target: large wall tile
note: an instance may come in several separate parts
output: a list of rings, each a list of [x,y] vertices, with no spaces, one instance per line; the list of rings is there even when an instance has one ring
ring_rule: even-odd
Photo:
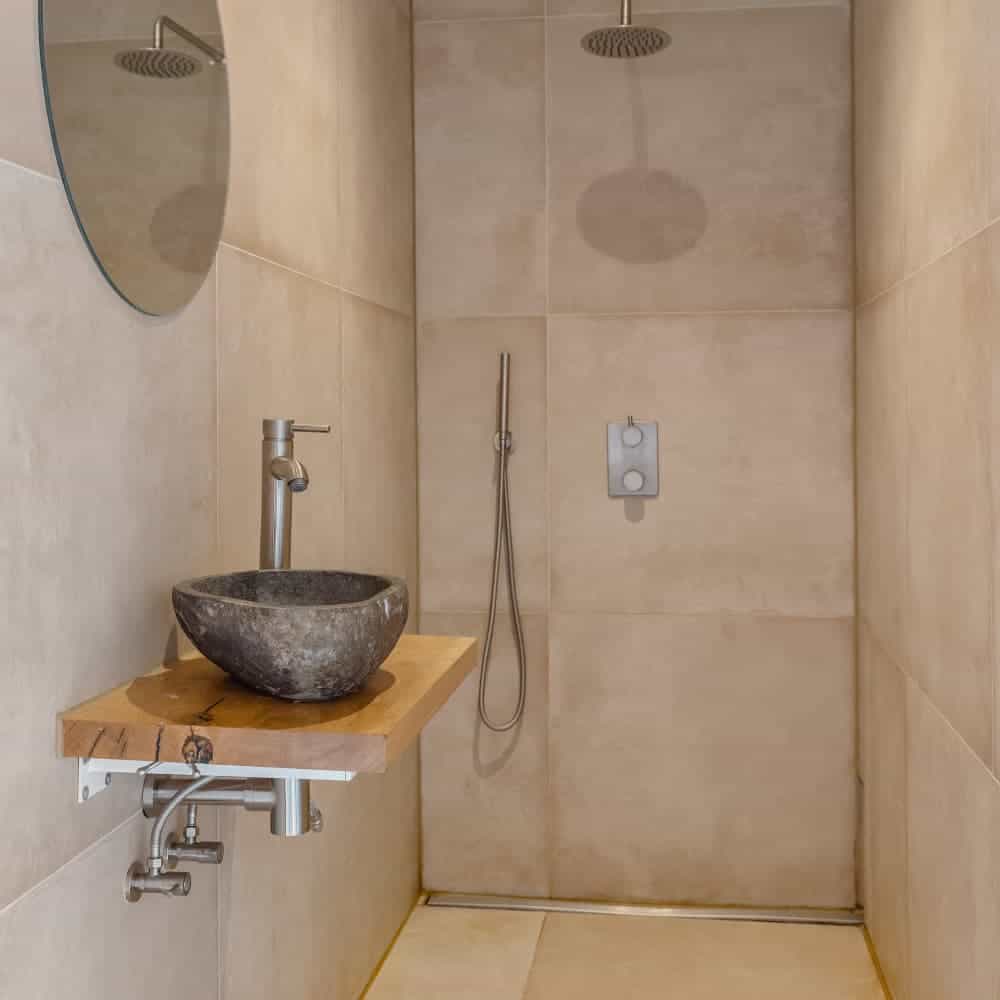
[[[208,283],[189,308],[169,319],[151,320],[128,308],[106,284],[86,251],[58,183],[0,162],[0,416],[6,429],[2,456],[9,477],[0,524],[0,584],[5,680],[0,747],[6,759],[3,798],[17,805],[6,819],[7,862],[0,868],[0,906],[39,881],[135,810],[134,790],[123,785],[81,807],[75,803],[75,764],[58,758],[54,734],[56,713],[156,666],[176,646],[170,591],[176,581],[211,570],[216,564],[216,529],[214,281]]]
[[[912,79],[912,0],[868,0],[855,5],[854,75],[855,79],[855,178],[857,217],[856,243],[858,302],[865,304],[903,277],[905,269],[905,206],[903,172],[906,154],[907,106]]]
[[[906,677],[887,657],[868,630],[863,625],[860,630],[860,673],[864,687],[863,701],[866,705],[863,734],[865,746],[865,854],[867,877],[866,921],[872,935],[879,943],[879,955],[884,973],[895,996],[903,1000],[909,996],[909,942],[907,844],[907,806]]]
[[[361,776],[349,784],[312,782],[313,797],[324,813],[325,832],[296,839],[281,839],[271,836],[266,815],[225,812],[223,825],[228,857],[222,873],[222,957],[223,995],[244,1000],[270,1000],[274,998],[357,997],[415,902],[418,890],[419,821],[416,750],[411,750],[385,774]]]
[[[553,891],[556,896],[773,905],[851,906],[854,902],[855,785],[853,631],[851,622],[704,616],[556,615],[550,618],[551,724],[550,762],[553,796]]]
[[[217,872],[207,867],[195,872],[191,896],[173,905],[152,897],[138,905],[127,905],[122,898],[122,884],[128,865],[148,854],[148,824],[140,817],[134,817],[0,914],[0,995],[11,1000],[52,1000],[71,997],[75,1000],[106,1000],[141,996],[147,1000],[218,1000]],[[53,798],[46,804],[51,812]]]
[[[499,352],[511,353],[511,422],[514,444],[509,467],[514,544],[522,611],[544,611],[547,607],[548,578],[546,416],[546,331],[544,318],[472,320],[427,324],[419,330],[419,393],[421,529],[421,589],[424,608],[434,611],[479,611],[488,608],[496,496],[496,455],[493,444],[497,417],[496,388],[499,376]]]
[[[496,314],[541,314],[545,304],[545,52],[544,25],[539,19],[522,21],[426,23],[417,25],[415,47],[417,154],[417,269],[420,315],[425,319]]]
[[[152,37],[153,21],[162,14],[170,16],[191,30],[201,33],[219,33],[219,19],[216,4],[213,0],[131,0],[124,4],[117,0],[46,0],[45,6],[58,15],[54,20],[58,30],[55,37],[59,41],[90,41],[111,39]]]
[[[521,724],[509,733],[494,734],[478,718],[479,671],[470,676],[422,735],[423,885],[430,890],[540,896],[549,896],[547,817],[548,799],[548,641],[546,617],[532,614],[524,618],[528,676],[525,711]],[[489,676],[488,709],[495,722],[509,719],[516,705],[518,664],[509,615],[499,617]],[[425,614],[422,618],[423,633],[482,636],[486,616]]]
[[[341,4],[322,0],[296,0],[280,5],[260,5],[249,17],[241,0],[221,0],[230,74],[232,171],[224,239],[233,245],[303,273],[336,284],[340,273],[339,105],[338,64]]]
[[[412,42],[409,0],[343,0],[337,55],[340,75],[340,221],[341,256],[340,281],[345,289],[384,306],[412,315],[414,308],[414,236],[412,72]]]
[[[985,226],[990,220],[990,188],[988,152],[990,121],[989,67],[997,55],[990,51],[989,12],[995,0],[961,0],[949,5],[947,21],[943,21],[939,0],[913,0],[899,9],[906,21],[897,18],[893,25],[905,42],[906,91],[902,113],[906,122],[904,176],[906,263],[908,272],[921,268]]]
[[[896,289],[861,309],[858,313],[856,398],[857,418],[858,576],[859,600],[864,618],[896,663],[904,663],[907,648],[906,585],[909,562],[907,531],[909,444],[906,366],[910,348],[906,330],[903,289]]]
[[[997,320],[997,300],[992,284],[989,235],[975,240],[920,274],[906,287],[906,361],[909,420],[908,541],[910,567],[908,580],[905,666],[967,742],[988,764],[992,762],[994,669],[991,656],[992,550],[990,446],[992,341]]]
[[[344,560],[353,570],[386,573],[406,578],[411,588],[411,625],[416,626],[417,596],[417,456],[415,342],[413,319],[345,294],[342,303],[343,367],[343,433]]]
[[[633,0],[633,11],[637,13],[650,13],[674,11],[686,12],[796,6],[819,6],[848,7],[851,0]],[[548,14],[552,16],[567,14],[596,14],[605,13],[615,8],[616,4],[609,4],[607,0],[547,0]],[[617,10],[612,17],[617,18]]]
[[[308,492],[296,496],[293,507],[292,566],[329,568],[340,565],[344,556],[341,397],[341,294],[335,289],[226,246],[219,259],[219,370],[220,526],[223,564],[229,569],[247,569],[259,565],[260,513],[260,446],[263,418],[293,418],[305,423],[332,423],[331,435],[305,435],[296,440],[296,455],[308,466],[311,482]]]
[[[986,17],[985,30],[987,34],[987,76],[986,85],[989,102],[988,117],[990,128],[988,139],[989,145],[988,163],[990,192],[990,219],[1000,218],[1000,6],[989,3]]]
[[[599,60],[581,50],[580,35],[604,19],[550,19],[548,26],[550,94],[550,303],[552,312],[654,312],[695,310],[845,308],[852,305],[850,107],[850,21],[845,9],[812,7],[661,16],[653,19],[673,34],[674,43],[666,57],[635,61]]]
[[[638,612],[728,611],[830,617],[850,616],[853,610],[852,335],[849,313],[664,317],[551,318],[550,322],[550,434],[552,509],[552,603],[558,610]],[[647,501],[610,500],[607,495],[606,424],[629,416],[659,423],[661,494]]]
[[[917,687],[908,684],[908,819],[909,841],[911,991],[908,1000],[940,1000],[944,997],[989,998],[995,996],[1000,968],[1000,951],[996,948],[1000,923],[1000,787],[981,761],[973,754]]]
[[[545,11],[546,0],[414,0],[414,15],[417,20],[435,20],[542,16]]]
[[[15,0],[5,6],[5,28],[0,49],[0,91],[4,96],[3,112],[0,116],[0,159],[14,162],[48,175],[56,176],[57,168],[50,138],[42,90],[38,34],[37,0]]]

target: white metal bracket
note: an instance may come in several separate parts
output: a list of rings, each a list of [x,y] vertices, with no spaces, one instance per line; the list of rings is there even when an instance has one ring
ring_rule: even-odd
[[[112,785],[113,774],[144,777],[148,774],[179,777],[210,776],[221,778],[250,779],[299,779],[307,781],[327,781],[348,782],[354,779],[356,772],[337,770],[333,771],[208,764],[192,765],[174,762],[160,762],[91,758],[78,758],[78,802],[83,803]]]

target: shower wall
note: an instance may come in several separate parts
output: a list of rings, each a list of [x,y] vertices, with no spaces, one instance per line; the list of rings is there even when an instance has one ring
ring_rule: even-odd
[[[297,500],[293,557],[298,565],[344,565],[417,577],[411,24],[409,0],[295,0],[277,5],[223,1],[233,112],[232,184],[224,246],[207,282],[190,306],[167,318],[144,317],[122,303],[92,262],[70,212],[51,151],[38,66],[36,0],[6,3],[0,57],[0,406],[6,479],[0,494],[0,744],[3,750],[4,851],[0,865],[0,999],[307,1000],[357,998],[415,899],[419,888],[418,754],[412,750],[387,774],[313,787],[326,819],[326,833],[293,841],[271,838],[266,817],[203,814],[205,836],[224,835],[227,859],[221,869],[198,867],[189,899],[125,904],[121,884],[127,866],[147,853],[149,826],[138,811],[136,783],[124,779],[80,807],[74,763],[57,757],[55,714],[178,654],[169,590],[178,579],[258,563],[260,418],[277,414],[334,424],[333,435],[304,439],[299,452],[312,474],[311,490]],[[134,1],[130,38],[163,9],[187,22],[206,0]],[[115,4],[80,0],[83,26],[107,33]]]
[[[997,336],[1000,308],[1000,9],[988,0],[957,0],[943,13],[937,4],[920,0],[866,0],[857,10],[858,331],[859,600],[863,775],[865,787],[865,895],[869,926],[896,1000],[991,999],[1000,975],[1000,770],[997,690],[997,518],[1000,511],[997,406]]]
[[[611,20],[606,0],[420,0],[415,4],[421,583],[424,630],[479,634],[487,606],[491,549],[497,352],[512,353],[514,450],[511,465],[515,543],[530,665],[527,713],[518,731],[500,738],[477,726],[473,678],[426,732],[422,744],[423,874],[428,889],[610,899],[847,906],[856,902],[852,265],[850,15],[848,4],[728,3],[658,0],[641,5],[641,17],[674,35],[667,53],[636,62],[596,59],[580,50],[582,34]],[[660,423],[661,496],[650,501],[607,498],[606,424],[630,416]],[[513,705],[516,662],[504,612],[490,691],[495,715]]]

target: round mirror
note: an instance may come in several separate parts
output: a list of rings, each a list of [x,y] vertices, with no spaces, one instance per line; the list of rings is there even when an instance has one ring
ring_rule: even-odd
[[[128,303],[147,314],[164,315],[178,310],[195,296],[213,263],[222,230],[228,179],[229,149],[229,108],[225,48],[216,0],[39,0],[42,64],[47,106],[56,155],[70,203],[87,245],[110,283]]]

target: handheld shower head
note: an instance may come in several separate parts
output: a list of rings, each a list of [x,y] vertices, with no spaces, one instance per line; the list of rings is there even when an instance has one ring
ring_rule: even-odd
[[[631,13],[631,0],[622,0],[621,18],[618,26],[597,29],[585,35],[581,42],[582,47],[591,54],[607,58],[636,58],[657,53],[661,51],[671,44],[671,36],[666,32],[653,26],[637,26],[632,24]]]

